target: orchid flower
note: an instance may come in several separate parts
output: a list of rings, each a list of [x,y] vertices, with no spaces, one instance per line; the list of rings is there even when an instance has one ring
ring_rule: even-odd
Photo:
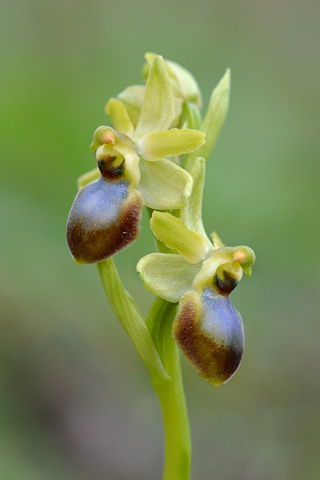
[[[151,229],[157,239],[171,249],[173,253],[153,253],[144,257],[138,262],[137,267],[146,288],[156,295],[172,303],[179,303],[179,309],[173,324],[173,335],[180,348],[200,376],[217,386],[224,383],[231,378],[239,366],[242,358],[244,346],[244,336],[242,320],[240,315],[231,304],[229,296],[242,277],[243,272],[250,277],[252,266],[255,260],[254,252],[246,246],[225,247],[216,233],[211,234],[212,242],[206,237],[201,218],[201,204],[205,167],[205,160],[198,157],[190,174],[193,178],[193,190],[179,218],[168,213],[154,212],[150,222]]]
[[[205,133],[194,129],[184,128],[170,128],[176,117],[174,96],[166,64],[161,56],[153,56],[144,93],[144,98],[136,125],[134,126],[124,105],[120,100],[112,98],[106,107],[115,128],[101,125],[94,133],[91,150],[96,151],[97,168],[81,177],[79,181],[80,190],[71,209],[68,222],[67,237],[69,248],[78,264],[98,262],[114,254],[134,241],[138,236],[141,213],[143,204],[152,209],[163,210],[179,209],[184,207],[192,189],[192,178],[189,173],[171,160],[179,155],[195,151],[205,142]]]

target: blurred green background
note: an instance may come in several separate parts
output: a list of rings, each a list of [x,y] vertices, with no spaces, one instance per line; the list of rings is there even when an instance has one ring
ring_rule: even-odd
[[[231,110],[209,164],[204,204],[204,219],[208,234],[215,229],[228,245],[247,244],[256,250],[257,260],[253,277],[244,279],[233,295],[233,303],[243,316],[246,334],[246,351],[240,370],[231,382],[217,389],[199,378],[183,358],[183,369],[193,437],[192,480],[246,480],[320,479],[319,297],[318,292],[319,248],[319,26],[320,2],[307,1],[213,1],[169,0],[156,1],[15,0],[1,4],[1,182],[0,389],[0,478],[6,480],[122,480],[161,479],[163,447],[160,410],[144,366],[113,315],[104,296],[95,266],[76,267],[65,244],[66,218],[76,192],[76,177],[94,167],[94,159],[88,148],[95,128],[108,121],[103,109],[106,101],[130,84],[141,83],[140,75],[145,51],[154,51],[187,67],[199,81],[206,106],[210,93],[228,66],[232,69]],[[115,258],[128,290],[135,296],[145,313],[153,297],[145,291],[134,269],[138,258],[154,249],[145,214],[141,240]]]

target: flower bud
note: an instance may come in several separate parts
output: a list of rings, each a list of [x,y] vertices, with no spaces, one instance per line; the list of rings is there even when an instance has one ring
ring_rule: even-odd
[[[100,160],[98,165],[102,174],[100,179],[84,187],[77,195],[70,211],[67,227],[67,240],[70,251],[78,265],[85,263],[95,263],[113,255],[130,244],[137,239],[139,232],[139,226],[143,204],[142,197],[139,191],[130,188],[130,183],[124,174],[124,162],[120,162],[116,167],[104,160]]]
[[[217,294],[213,288],[207,287],[200,293],[192,290],[185,293],[181,299],[179,309],[173,324],[173,336],[186,357],[201,377],[217,386],[226,382],[234,375],[240,364],[243,355],[244,345],[244,331],[241,316],[232,306],[228,296]]]

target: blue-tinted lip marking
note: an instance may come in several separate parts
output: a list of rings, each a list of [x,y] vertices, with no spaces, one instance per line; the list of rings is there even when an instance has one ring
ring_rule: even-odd
[[[110,183],[100,178],[98,181],[88,185],[80,191],[77,198],[76,209],[73,213],[79,218],[82,218],[82,224],[84,229],[91,228],[93,223],[100,225],[102,224],[111,226],[116,223],[122,208],[124,202],[128,195],[128,183],[125,179],[114,183]],[[90,216],[86,213],[92,209]],[[83,212],[86,214],[82,216]]]
[[[201,297],[202,305],[202,319],[201,326],[205,334],[212,338],[214,338],[217,344],[229,345],[238,350],[242,350],[244,345],[244,334],[242,320],[240,315],[233,307],[228,296],[224,296],[217,294],[212,288],[208,287],[204,291]]]

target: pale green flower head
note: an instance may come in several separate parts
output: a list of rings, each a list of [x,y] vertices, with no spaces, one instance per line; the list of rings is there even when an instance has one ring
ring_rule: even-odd
[[[197,130],[188,128],[182,129],[170,128],[176,116],[175,107],[175,102],[167,67],[161,56],[155,56],[152,61],[143,97],[141,109],[133,122],[123,101],[112,97],[106,108],[114,128],[103,126],[98,128],[94,134],[91,150],[96,150],[97,161],[108,155],[112,155],[116,158],[123,157],[132,176],[132,181],[143,197],[144,204],[152,209],[163,210],[179,209],[184,207],[192,188],[192,176],[175,163],[171,159],[179,155],[186,154],[198,149],[205,141],[205,134]],[[100,175],[97,169],[81,179],[80,186],[84,186],[87,182]],[[141,89],[137,88],[138,98],[142,98]]]
[[[250,277],[255,258],[253,250],[246,246],[226,247],[216,233],[211,234],[212,241],[206,236],[201,219],[201,207],[205,165],[205,159],[197,158],[191,171],[193,182],[193,189],[185,208],[180,211],[180,219],[166,212],[153,212],[150,223],[151,228],[156,238],[170,249],[173,253],[153,253],[144,257],[138,262],[137,267],[146,288],[156,295],[172,303],[179,303],[179,308],[172,327],[172,334],[185,356],[201,377],[217,386],[227,382],[235,373],[240,366],[244,349],[244,331],[241,317],[231,304],[229,296],[236,287],[244,273]]]
[[[150,222],[152,231],[157,238],[171,249],[175,250],[179,254],[153,253],[145,256],[138,262],[137,267],[145,286],[148,290],[170,302],[175,303],[179,302],[184,294],[190,290],[201,292],[207,287],[212,287],[220,294],[230,294],[242,277],[243,271],[247,276],[251,276],[251,268],[255,260],[254,252],[247,246],[229,247],[222,246],[215,248],[213,244],[208,245],[206,238],[200,234],[186,228],[182,221],[168,213],[154,212]]]
[[[156,238],[172,250],[172,254],[160,253],[153,253],[144,257],[138,262],[137,267],[146,288],[155,294],[173,303],[179,302],[184,293],[190,290],[201,291],[207,286],[211,286],[219,292],[231,288],[230,293],[234,289],[224,284],[229,283],[235,286],[240,280],[244,272],[247,276],[251,276],[251,268],[255,260],[254,252],[248,247],[243,246],[235,247],[225,247],[216,233],[211,234],[212,242],[207,236],[204,230],[201,217],[201,207],[203,187],[205,172],[205,160],[198,157],[191,172],[193,180],[193,190],[187,201],[186,207],[181,210],[181,218],[177,218],[169,213],[161,212],[154,212],[150,221],[151,228]]]

